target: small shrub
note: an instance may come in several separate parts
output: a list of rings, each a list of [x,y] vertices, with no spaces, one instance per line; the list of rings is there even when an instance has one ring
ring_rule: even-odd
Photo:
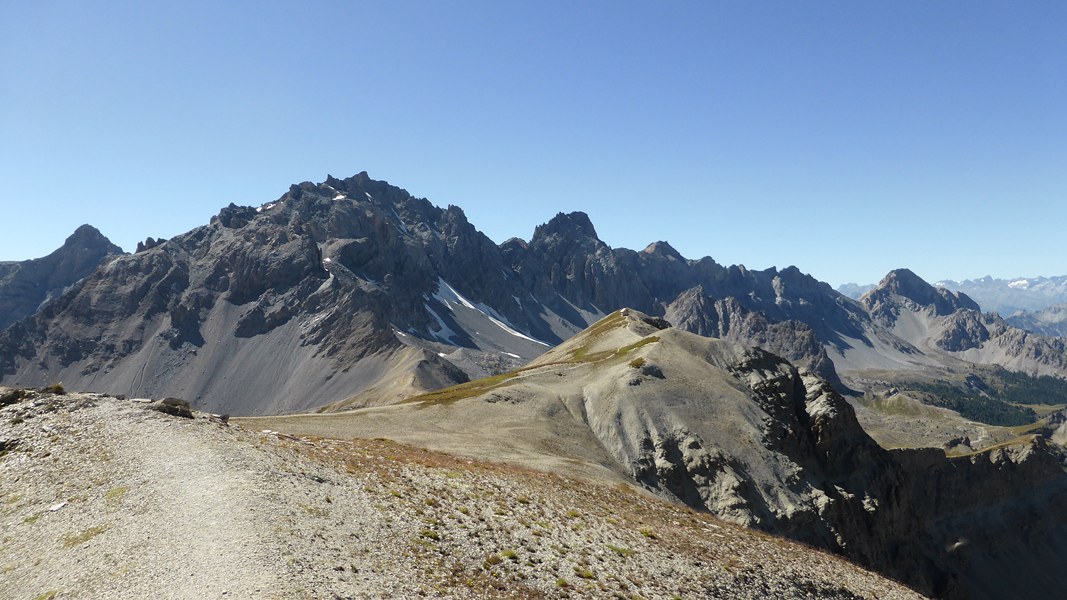
[[[434,541],[440,541],[440,534],[434,530],[428,529],[424,529],[420,531],[420,536]]]
[[[642,357],[638,357],[629,362],[629,366],[632,368],[638,369],[642,367],[646,364],[646,360]]]
[[[606,547],[615,553],[623,557],[627,557],[631,556],[634,552],[633,550],[623,547],[615,546],[611,544],[607,544]]]
[[[518,561],[518,554],[513,550],[509,549],[502,552],[501,554],[503,557],[513,561]]]
[[[57,395],[63,395],[67,393],[61,383],[54,383],[50,385],[45,387],[40,391]]]
[[[658,539],[658,537],[651,529],[647,528],[643,528],[639,530],[642,535],[647,538],[652,539]]]
[[[0,406],[5,406],[16,403],[29,397],[29,392],[23,389],[15,389],[0,395]]]
[[[574,571],[577,576],[583,579],[591,580],[596,579],[595,574],[590,570],[586,568],[578,566],[574,566]]]

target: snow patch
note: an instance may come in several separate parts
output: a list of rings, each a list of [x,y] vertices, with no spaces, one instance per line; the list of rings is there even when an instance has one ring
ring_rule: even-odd
[[[399,216],[394,207],[390,207],[390,210],[393,216],[396,221],[396,226],[398,230],[405,234],[411,235],[407,227]]]
[[[439,328],[437,332],[431,330],[429,334],[436,338],[450,343],[454,343],[452,339],[456,336],[456,333],[448,327],[446,323],[441,318],[428,304],[424,303],[424,307],[437,323]]]
[[[519,355],[513,353],[507,352],[502,352],[502,354],[518,359],[521,358]]]
[[[269,210],[275,207],[279,203],[270,203],[256,208],[256,212],[258,213],[262,213],[264,211]]]
[[[489,306],[480,303],[477,305],[473,304],[442,278],[438,279],[438,291],[432,296],[451,309],[455,303],[476,311],[482,314],[494,324],[509,334],[547,347],[552,345],[531,337],[516,330],[505,319]]]
[[[316,293],[321,293],[328,289],[332,283],[335,276],[331,271],[328,277],[319,287],[316,291]]]
[[[1018,279],[1008,283],[1008,287],[1014,289],[1028,289],[1031,283],[1026,279]]]
[[[339,192],[334,196],[333,201],[338,201],[343,199],[346,197],[344,193]]]
[[[442,278],[438,278],[438,290],[432,296],[450,308],[452,308],[454,302],[474,310],[479,310],[476,306],[464,297]]]

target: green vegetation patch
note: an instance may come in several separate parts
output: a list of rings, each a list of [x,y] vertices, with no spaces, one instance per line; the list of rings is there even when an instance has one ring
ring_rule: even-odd
[[[418,403],[423,407],[434,405],[448,405],[465,398],[474,397],[505,385],[513,378],[517,376],[520,371],[514,371],[465,383],[455,386],[409,398],[403,403]]]
[[[65,534],[62,539],[63,543],[66,548],[72,548],[85,543],[108,530],[108,525],[97,525],[77,534]]]
[[[571,358],[570,362],[579,363],[588,363],[597,362],[614,357],[623,356],[643,346],[660,341],[659,336],[649,336],[629,345],[613,350],[607,350],[591,353],[589,352],[589,348],[585,346],[579,347],[571,352]]]
[[[965,385],[943,382],[910,382],[904,385],[911,390],[920,393],[916,397],[931,405],[954,410],[967,419],[988,424],[1012,427],[1032,423],[1038,419],[1034,410],[1030,408],[1011,404],[992,395],[969,388]]]
[[[1042,416],[1067,405],[1067,380],[1045,375],[1033,375],[1012,371],[1000,366],[974,367],[968,372],[947,373],[941,380],[905,381],[899,383],[900,390],[928,405],[951,409],[968,419],[988,424],[1019,428],[1033,423]],[[887,403],[877,408],[893,410]]]
[[[928,404],[954,410],[966,418],[988,424],[1012,427],[1018,427],[1032,423],[1039,418],[1038,409],[1044,414],[1067,404],[1067,380],[1045,375],[1033,375],[1012,371],[1000,366],[977,367],[967,374],[960,374],[936,381],[906,381],[899,384],[902,390],[916,392],[915,397]]]
[[[117,504],[121,502],[130,488],[125,486],[120,486],[110,489],[105,495],[105,501],[111,504]]]
[[[1067,404],[1067,380],[1047,375],[1034,376],[1019,372],[1011,371],[999,366],[994,366],[989,376],[991,388],[995,389],[999,398],[1007,402],[1021,404]]]

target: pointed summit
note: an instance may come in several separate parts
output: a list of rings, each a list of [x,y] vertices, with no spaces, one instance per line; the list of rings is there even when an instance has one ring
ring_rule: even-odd
[[[684,262],[686,259],[674,248],[667,241],[657,241],[648,245],[643,251],[645,253],[671,258]]]
[[[547,223],[539,226],[535,230],[532,241],[551,236],[574,238],[591,238],[596,241],[600,240],[591,221],[586,213],[579,211],[568,213],[560,212]]]
[[[934,287],[910,270],[901,268],[894,270],[887,274],[874,290],[867,293],[862,300],[870,309],[894,296],[904,298],[924,308],[933,308],[935,314],[939,316],[947,315],[962,309],[981,311],[979,305],[963,293],[955,293],[943,288]]]
[[[8,264],[8,269],[0,275],[0,329],[4,329],[15,321],[31,314],[45,301],[61,293],[67,288],[92,272],[109,256],[123,254],[122,249],[114,244],[92,225],[84,224],[77,228],[64,242],[62,246],[45,257]]]

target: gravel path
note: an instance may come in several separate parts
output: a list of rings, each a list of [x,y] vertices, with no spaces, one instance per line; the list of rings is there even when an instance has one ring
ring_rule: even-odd
[[[161,414],[145,404],[91,395],[38,395],[0,408],[0,599],[114,598],[240,599],[449,598],[915,598],[909,590],[826,554],[743,529],[627,489],[448,456],[380,440],[319,440],[244,430],[198,414],[194,420]]]

